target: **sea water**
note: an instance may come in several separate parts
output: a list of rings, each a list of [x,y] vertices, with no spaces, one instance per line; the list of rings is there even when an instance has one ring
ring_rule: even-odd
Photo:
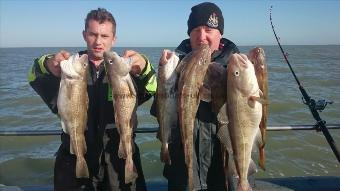
[[[53,114],[29,85],[27,79],[27,74],[35,58],[48,53],[55,53],[62,49],[75,53],[85,48],[57,47],[59,48],[0,48],[0,64],[1,68],[0,83],[0,130],[16,131],[25,130],[61,130],[59,119]],[[266,149],[266,171],[259,170],[255,178],[269,178],[299,176],[340,176],[339,165],[322,132],[310,131],[274,131],[268,132]],[[53,184],[54,155],[60,144],[60,136],[0,136],[0,184],[23,186]],[[309,95],[315,100],[324,99],[333,101],[333,105],[327,105],[326,109],[320,113],[321,118],[329,124],[340,124],[340,46],[334,45],[327,46],[283,46],[290,62],[296,74]],[[282,55],[278,46],[261,46],[265,51],[268,65],[269,91],[269,126],[301,124],[314,125],[315,121],[306,105],[303,104],[298,87]],[[156,138],[155,132],[145,134],[137,134],[136,140],[139,144],[144,174],[147,181],[154,180],[164,180],[162,174],[163,166],[159,159],[160,143]],[[173,47],[140,47],[136,48],[113,48],[121,55],[125,49],[134,49],[147,56],[156,69],[163,49],[175,50]],[[138,108],[139,127],[148,128],[158,128],[157,120],[149,114],[152,98]],[[339,149],[340,147],[340,130],[329,130]],[[253,46],[240,46],[241,53],[247,53]]]

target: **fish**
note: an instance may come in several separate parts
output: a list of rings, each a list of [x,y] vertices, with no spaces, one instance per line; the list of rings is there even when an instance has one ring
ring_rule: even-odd
[[[231,185],[233,176],[237,175],[235,164],[232,157],[233,153],[230,138],[228,127],[229,119],[228,121],[227,106],[227,69],[222,65],[213,61],[209,66],[206,75],[204,82],[204,85],[208,87],[211,91],[211,99],[212,111],[216,114],[217,120],[217,136],[221,143],[222,160],[224,167],[224,171],[226,178],[225,186],[228,190]]]
[[[110,51],[106,51],[104,54],[105,66],[108,78],[108,80],[112,90],[112,94],[114,111],[115,127],[116,125],[120,138],[118,153],[118,157],[125,159],[125,184],[130,183],[135,181],[138,176],[134,163],[132,158],[134,149],[133,138],[133,131],[137,125],[137,116],[136,112],[137,106],[137,95],[134,83],[129,72],[131,71],[132,63],[131,58],[124,58],[119,56],[116,52]]]
[[[159,137],[161,141],[161,147],[160,158],[163,163],[171,165],[171,160],[168,148],[171,136],[171,129],[177,127],[178,116],[177,111],[177,92],[175,88],[178,75],[175,70],[179,62],[179,57],[175,53],[168,50],[164,50],[163,56],[161,58],[162,62],[167,62],[163,65],[159,65],[158,69],[157,88],[156,92],[157,108],[157,119],[160,127],[159,132]],[[168,58],[165,56],[167,55],[171,56]]]
[[[178,98],[179,118],[180,128],[182,143],[184,147],[185,163],[187,167],[188,175],[188,187],[190,191],[194,190],[193,175],[193,138],[194,122],[200,101],[201,100],[209,99],[209,95],[205,93],[209,91],[206,91],[203,85],[204,78],[208,68],[211,62],[211,49],[207,44],[203,44],[203,45],[187,54],[181,61],[177,67],[175,71],[179,73],[178,86]]]
[[[233,185],[233,178],[237,176],[237,172],[234,160],[233,159],[233,152],[229,133],[228,126],[229,121],[227,111],[227,71],[226,67],[216,62],[213,62],[209,65],[204,82],[204,85],[211,89],[211,99],[212,111],[216,114],[217,118],[217,136],[221,143],[222,147],[221,149],[224,168],[224,172],[226,177],[226,188],[232,189]],[[257,169],[253,161],[251,159],[251,167],[248,172],[248,176],[255,173]]]
[[[264,148],[266,143],[266,134],[268,115],[269,117],[268,106],[269,99],[268,92],[269,92],[268,87],[268,74],[266,61],[264,49],[263,49],[259,47],[255,47],[249,51],[248,56],[249,60],[253,63],[255,70],[255,72],[259,87],[263,94],[261,97],[266,104],[262,104],[262,118],[259,126],[261,134],[262,141],[261,142],[262,144],[258,146],[259,150],[259,165],[264,171],[265,169],[265,152]]]
[[[238,176],[237,191],[247,191],[252,190],[247,178],[252,159],[251,158],[252,150],[254,143],[258,138],[259,126],[262,116],[262,105],[258,100],[261,94],[256,77],[254,67],[245,54],[234,54],[230,56],[227,69],[227,110],[229,122],[228,126],[233,152],[233,156]]]
[[[87,151],[86,142],[84,133],[87,128],[87,112],[88,108],[87,79],[87,73],[89,65],[88,62],[87,55],[85,54],[80,57],[76,54],[71,56],[68,60],[65,60],[60,63],[61,71],[61,78],[60,85],[57,102],[58,114],[61,120],[61,124],[62,128],[65,133],[69,134],[70,138],[70,153],[76,155],[76,178],[88,178],[89,174],[88,167],[84,157]]]

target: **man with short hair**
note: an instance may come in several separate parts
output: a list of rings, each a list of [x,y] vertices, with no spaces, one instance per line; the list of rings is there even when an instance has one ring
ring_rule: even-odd
[[[210,102],[200,101],[194,124],[194,159],[193,163],[194,179],[194,190],[217,190],[215,191],[225,190],[225,177],[221,151],[221,144],[217,137],[217,116],[212,110],[212,106]],[[232,42],[226,38],[222,38],[224,31],[224,19],[220,9],[215,3],[205,2],[192,7],[187,24],[188,28],[187,32],[190,38],[182,41],[180,45],[176,48],[176,51],[185,54],[189,53],[203,44],[208,44],[212,51],[211,60],[220,64],[226,67],[230,55],[234,53],[239,53],[237,46]],[[165,164],[163,174],[168,180],[168,191],[186,191],[188,184],[187,169],[184,158],[183,144],[181,142],[180,128],[178,127],[171,130],[171,140],[169,144],[169,151],[171,160],[171,164]],[[150,113],[156,115],[155,101]],[[186,55],[183,55],[179,57],[181,59]],[[162,54],[167,54],[170,52],[165,52]],[[166,63],[160,63],[161,65]]]
[[[87,91],[89,100],[88,109],[87,131],[85,133],[87,151],[85,155],[85,159],[87,163],[89,172],[89,178],[77,178],[75,173],[76,159],[75,155],[70,154],[70,136],[64,131],[61,136],[61,145],[56,155],[54,174],[54,191],[84,190],[113,191],[123,190],[130,191],[136,190],[141,191],[147,190],[144,177],[142,170],[138,146],[134,143],[135,150],[133,156],[133,161],[135,165],[138,177],[134,182],[127,184],[124,181],[125,159],[118,158],[118,151],[120,136],[114,124],[114,110],[112,100],[110,96],[111,87],[108,83],[105,67],[103,55],[105,51],[110,51],[116,41],[116,23],[114,18],[110,12],[102,8],[98,8],[97,10],[93,10],[88,13],[85,21],[85,29],[83,32],[83,37],[87,45],[87,50],[80,51],[79,55],[88,54],[89,67],[87,83]],[[36,59],[29,73],[28,79],[30,84],[33,88],[41,97],[54,114],[58,114],[57,102],[61,73],[60,62],[69,58],[71,54],[63,50],[55,54],[44,55]],[[138,103],[139,105],[146,101],[155,93],[156,87],[155,72],[149,60],[144,56],[132,50],[127,50],[122,57],[129,57],[133,62],[130,74],[137,85]]]

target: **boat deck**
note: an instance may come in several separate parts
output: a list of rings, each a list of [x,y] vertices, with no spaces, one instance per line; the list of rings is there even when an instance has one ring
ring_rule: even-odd
[[[305,190],[312,191],[318,191],[322,190],[333,191],[340,191],[340,176],[316,176],[314,177],[294,177],[276,178],[256,179],[254,183],[254,191],[307,191]],[[25,187],[11,186],[0,186],[0,191],[53,191],[53,185],[39,185],[37,186],[29,186]],[[167,191],[167,186],[166,182],[158,181],[151,181],[147,183],[148,191]]]

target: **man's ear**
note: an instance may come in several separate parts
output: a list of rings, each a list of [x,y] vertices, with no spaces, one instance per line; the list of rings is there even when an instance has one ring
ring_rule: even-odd
[[[115,35],[112,41],[112,47],[113,47],[117,39],[117,35],[116,37]]]
[[[84,41],[86,41],[86,31],[84,29],[82,33]]]

